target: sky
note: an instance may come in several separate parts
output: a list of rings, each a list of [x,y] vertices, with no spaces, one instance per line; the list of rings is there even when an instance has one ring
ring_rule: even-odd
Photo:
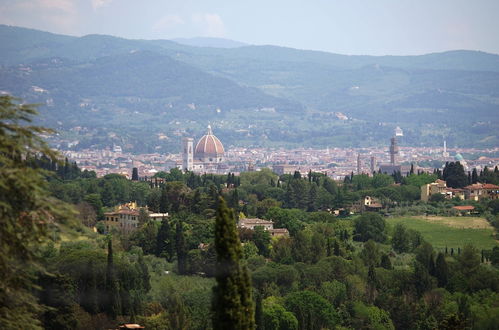
[[[134,39],[164,39],[198,37],[220,37],[258,45],[269,44],[303,49],[320,50],[343,54],[388,55],[413,55],[459,49],[478,50],[499,54],[499,0],[250,0],[47,0],[0,0],[0,23],[38,29],[51,32],[79,36],[90,34],[105,34]]]

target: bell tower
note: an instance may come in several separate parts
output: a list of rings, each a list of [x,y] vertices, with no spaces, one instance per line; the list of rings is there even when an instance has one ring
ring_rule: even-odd
[[[191,138],[187,138],[187,137],[182,139],[182,170],[187,171],[192,171],[193,169],[193,139]]]

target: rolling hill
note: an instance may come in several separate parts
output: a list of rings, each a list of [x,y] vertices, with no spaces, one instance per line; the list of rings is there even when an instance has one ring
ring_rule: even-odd
[[[180,135],[195,133],[210,122],[218,129],[220,137],[230,145],[281,146],[351,146],[385,144],[394,126],[401,126],[407,132],[403,143],[415,145],[435,145],[446,139],[450,145],[485,147],[499,145],[499,56],[475,51],[455,51],[417,56],[352,56],[271,46],[250,46],[234,43],[213,47],[219,40],[196,40],[174,42],[169,40],[132,40],[101,35],[78,37],[65,36],[29,29],[0,25],[0,90],[45,105],[40,108],[44,124],[58,129],[64,136],[80,141],[79,147],[92,145],[101,146],[117,138],[132,150],[146,149],[175,152]],[[86,127],[85,136],[72,134],[74,127]],[[350,119],[341,121],[335,114],[344,113]],[[157,141],[157,134],[166,135],[170,140]]]

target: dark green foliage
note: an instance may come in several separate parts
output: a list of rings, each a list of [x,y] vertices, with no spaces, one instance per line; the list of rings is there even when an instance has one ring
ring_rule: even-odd
[[[468,179],[463,167],[458,160],[457,162],[447,162],[443,171],[443,180],[446,181],[448,187],[457,188],[462,188],[468,185]]]
[[[435,258],[433,248],[428,242],[425,242],[417,248],[416,253],[416,261],[420,263],[431,275],[435,275]]]
[[[141,247],[145,254],[155,254],[157,250],[157,242],[158,230],[159,224],[154,221],[148,221],[141,227],[137,230],[133,232],[129,238],[132,244]]]
[[[178,270],[179,274],[183,275],[187,273],[187,249],[184,235],[183,224],[180,220],[176,224],[176,230],[175,241],[177,257]]]
[[[370,212],[366,212],[359,217],[355,221],[355,226],[354,239],[365,242],[371,239],[377,242],[383,242],[386,240],[386,236],[384,232],[385,228],[385,221],[379,214]]]
[[[257,330],[261,330],[265,329],[263,316],[263,312],[262,295],[257,292],[254,294],[255,298],[255,329]]]
[[[78,321],[75,314],[76,306],[75,288],[70,278],[66,276],[58,274],[51,275],[45,274],[38,279],[38,283],[43,289],[39,292],[40,299],[40,303],[47,307],[40,318],[45,329],[57,329],[66,330],[74,329],[78,326]]]
[[[134,181],[138,181],[139,179],[138,173],[138,169],[134,167],[132,170],[132,176],[131,180]]]
[[[27,104],[23,104],[18,100],[3,94],[0,98],[0,270],[0,322],[4,328],[19,329],[40,328],[40,323],[35,315],[41,311],[37,301],[33,294],[33,281],[36,277],[35,266],[36,253],[47,232],[54,220],[65,222],[72,212],[48,193],[44,179],[46,172],[39,168],[34,168],[30,162],[30,156],[36,154],[42,155],[54,162],[58,157],[41,138],[41,134],[49,134],[53,131],[29,124],[32,116],[37,113],[33,106]]]
[[[437,279],[439,288],[440,287],[444,287],[447,285],[449,273],[448,267],[443,253],[439,253],[437,256],[435,264],[435,275]]]
[[[420,297],[426,292],[432,289],[434,285],[434,279],[429,273],[427,266],[416,260],[414,263],[413,286],[414,284],[416,294]]]
[[[298,321],[294,315],[290,312],[286,310],[283,306],[270,297],[264,301],[263,318],[263,325],[262,329],[293,330],[298,330]]]
[[[398,253],[400,253],[409,252],[410,248],[410,239],[409,235],[405,226],[401,224],[397,224],[394,229],[394,233],[392,239],[392,246],[394,250]]]
[[[85,271],[82,275],[82,281],[81,279],[82,287],[82,293],[80,301],[80,305],[88,312],[91,314],[96,314],[100,311],[99,304],[99,294],[97,286],[97,276],[93,260],[89,260]]]
[[[266,257],[270,256],[269,255],[269,248],[271,237],[270,233],[261,226],[256,226],[254,229],[253,237],[252,239],[254,243],[258,249],[258,253]]]
[[[364,261],[364,262],[368,267],[372,266],[376,267],[380,264],[381,258],[381,254],[379,250],[378,244],[372,240],[370,240],[365,243],[364,242],[364,247],[361,253],[361,257]]]
[[[174,254],[174,248],[173,235],[169,221],[166,217],[162,221],[156,237],[156,248],[155,255],[159,257],[164,256],[170,263],[173,258]]]
[[[385,269],[390,270],[393,268],[390,258],[387,254],[383,254],[381,257],[381,259],[380,266]]]
[[[217,256],[216,276],[217,284],[213,290],[213,300],[212,304],[213,316],[213,328],[218,329],[255,329],[254,312],[250,280],[247,269],[240,264],[242,257],[242,251],[236,228],[234,217],[230,209],[228,209],[224,200],[220,197],[215,226],[215,248]]]
[[[461,271],[465,277],[469,277],[472,275],[474,275],[480,266],[480,256],[477,249],[473,246],[469,244],[464,246],[463,251],[459,255],[458,259],[460,266]]]
[[[107,270],[106,271],[106,298],[104,308],[108,315],[114,319],[121,314],[121,306],[119,284],[116,276],[116,272],[114,264],[113,255],[112,240],[110,237],[108,241]]]
[[[325,328],[334,328],[339,321],[339,317],[329,302],[316,293],[309,291],[300,291],[289,294],[285,299],[285,307],[294,314],[298,321],[300,329],[309,330]]]

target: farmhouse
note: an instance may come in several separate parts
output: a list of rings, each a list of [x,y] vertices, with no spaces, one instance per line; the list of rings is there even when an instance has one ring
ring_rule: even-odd
[[[285,228],[273,228],[274,224],[273,221],[256,218],[243,218],[239,220],[238,225],[239,228],[244,228],[253,230],[259,226],[263,227],[266,231],[270,232],[271,236],[275,237],[284,236],[289,236],[289,231]]]

